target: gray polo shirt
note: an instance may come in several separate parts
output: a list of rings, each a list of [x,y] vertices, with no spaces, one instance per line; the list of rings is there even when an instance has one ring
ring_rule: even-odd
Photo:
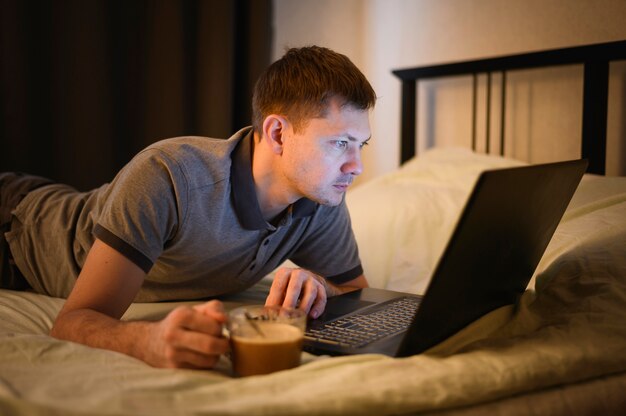
[[[18,267],[36,291],[54,296],[67,297],[96,237],[113,247],[147,272],[147,277],[135,301],[198,299],[241,291],[253,285],[287,259],[336,283],[347,282],[363,273],[345,202],[335,207],[322,206],[306,199],[297,200],[276,224],[269,224],[263,219],[257,200],[251,171],[252,131],[247,127],[226,140],[201,137],[181,137],[160,141],[146,148],[124,167],[111,183],[89,192],[80,193],[65,185],[56,184],[43,187],[28,194],[15,210],[12,228],[7,237]]]

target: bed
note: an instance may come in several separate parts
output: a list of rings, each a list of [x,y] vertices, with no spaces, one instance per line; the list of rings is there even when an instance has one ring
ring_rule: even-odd
[[[228,360],[224,357],[213,371],[156,369],[128,356],[53,339],[47,333],[64,300],[31,293],[0,290],[0,415],[67,415],[244,414],[248,415],[417,414],[455,415],[492,414],[618,414],[626,410],[626,263],[626,176],[602,176],[605,147],[585,144],[580,154],[593,160],[525,292],[517,304],[496,309],[422,355],[398,359],[375,354],[346,357],[318,357],[303,353],[303,364],[298,368],[264,376],[233,378]],[[415,156],[415,81],[422,76],[446,76],[449,65],[442,65],[437,73],[436,67],[404,69],[397,74],[403,83],[403,164],[396,170],[367,182],[348,192],[347,199],[365,271],[372,286],[423,294],[431,274],[480,171],[529,163],[499,154],[484,153],[466,148],[432,148]],[[583,48],[557,53],[569,63],[606,56],[600,52],[610,50],[607,61],[626,58],[614,55],[615,50],[626,51],[625,42]],[[180,303],[134,303],[122,319],[158,319]],[[227,307],[263,302],[271,281],[270,275],[249,291],[222,299]],[[526,58],[493,59],[494,67],[485,66],[490,60],[467,63],[468,73],[507,70],[501,62],[518,62],[528,66]],[[562,61],[551,57],[540,65],[559,65]],[[584,111],[598,110],[586,103]]]

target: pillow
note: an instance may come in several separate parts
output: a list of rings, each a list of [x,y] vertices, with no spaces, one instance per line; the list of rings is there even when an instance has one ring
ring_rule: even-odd
[[[434,148],[409,161],[397,170],[374,179],[348,192],[346,199],[366,276],[371,286],[420,294],[424,292],[437,262],[447,243],[462,209],[478,176],[483,170],[523,165],[521,162],[501,157],[474,153],[470,150],[459,148]]]
[[[434,148],[409,161],[397,170],[374,179],[348,192],[346,198],[366,277],[373,287],[423,294],[438,260],[444,250],[463,207],[479,174],[484,170],[524,165],[523,162],[501,157],[474,153],[470,150],[457,148]],[[626,177],[605,177],[587,174],[583,178],[529,284],[531,290],[544,278],[548,279],[557,263],[572,262],[585,273],[603,273],[609,264],[612,270],[626,270]]]
[[[529,285],[531,289],[556,275],[560,267],[566,267],[570,270],[577,270],[581,274],[597,277],[609,275],[626,277],[626,177],[607,177],[585,174],[541,260]]]

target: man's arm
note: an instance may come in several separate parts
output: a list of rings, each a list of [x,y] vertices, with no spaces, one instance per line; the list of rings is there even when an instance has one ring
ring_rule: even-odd
[[[326,306],[327,298],[358,289],[368,287],[368,282],[363,274],[352,280],[339,285],[333,284],[322,277],[304,269],[283,267],[277,270],[270,291],[266,300],[266,305],[281,305],[287,307],[297,307],[304,310],[313,318],[319,317],[323,312]]]
[[[173,310],[164,320],[156,322],[140,321],[125,322],[119,320],[132,302],[144,281],[145,273],[136,265],[111,247],[97,239],[89,253],[84,266],[69,297],[56,319],[51,331],[51,336],[84,344],[89,346],[117,351],[133,356],[157,367],[176,367],[209,368],[215,365],[220,355],[228,351],[228,341],[221,336],[223,323],[226,319],[219,302],[215,301],[192,307],[180,307]]]

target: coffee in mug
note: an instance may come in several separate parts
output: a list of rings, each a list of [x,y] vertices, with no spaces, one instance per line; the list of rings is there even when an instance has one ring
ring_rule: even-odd
[[[234,371],[239,375],[244,376],[264,374],[296,367],[300,364],[300,358],[302,349],[303,337],[306,324],[306,313],[301,310],[278,307],[254,306],[247,306],[230,311],[228,326],[231,345],[231,356]]]

